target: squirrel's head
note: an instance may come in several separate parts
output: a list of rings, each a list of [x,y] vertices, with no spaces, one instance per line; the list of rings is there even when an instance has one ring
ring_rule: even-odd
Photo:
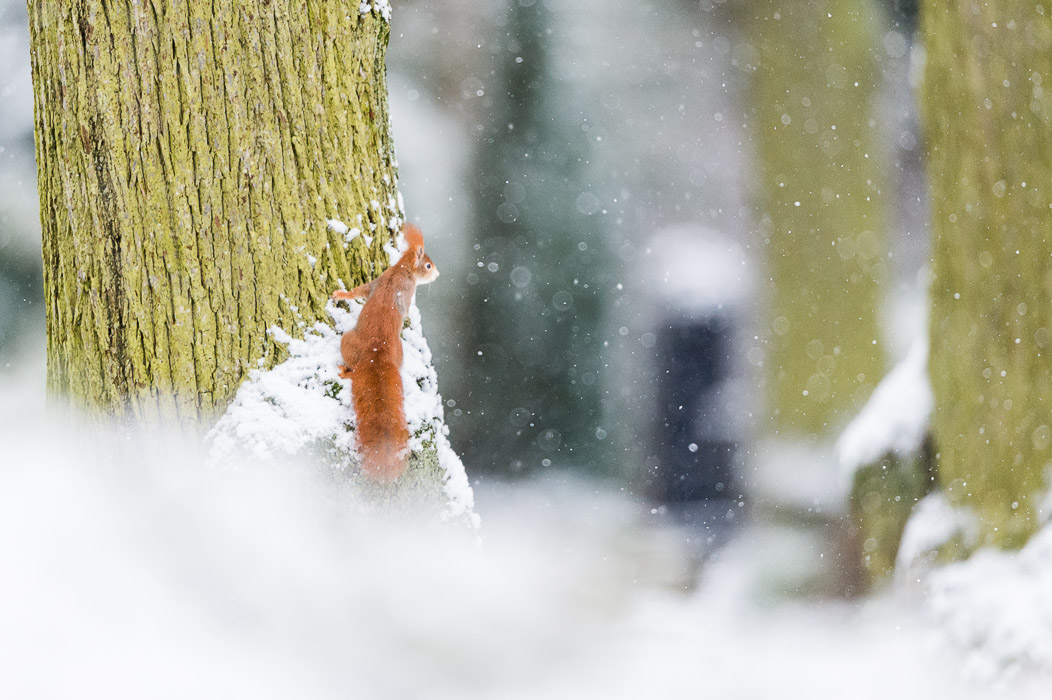
[[[413,271],[416,282],[419,285],[429,283],[433,281],[439,276],[439,272],[437,268],[433,263],[428,255],[424,254],[420,248]]]
[[[409,245],[409,251],[413,253],[413,274],[417,285],[433,282],[439,275],[439,271],[430,258],[424,251],[422,234],[419,228],[412,224],[406,223],[404,227],[405,238]]]

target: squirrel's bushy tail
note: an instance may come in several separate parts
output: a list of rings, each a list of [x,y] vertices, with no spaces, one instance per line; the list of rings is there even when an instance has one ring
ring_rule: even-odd
[[[406,222],[403,227],[404,235],[407,243],[410,249],[423,249],[424,244],[421,230],[413,224]]]
[[[357,433],[364,473],[379,481],[390,481],[400,476],[405,467],[405,456],[408,445],[408,432],[403,403],[403,389],[399,368],[391,362],[375,361],[361,362],[353,369],[351,390],[354,408],[357,418]]]

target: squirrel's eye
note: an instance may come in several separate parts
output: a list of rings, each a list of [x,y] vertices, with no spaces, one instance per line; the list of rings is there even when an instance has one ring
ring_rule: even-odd
[[[431,263],[427,263],[426,266],[427,269],[431,269],[432,268],[432,264]]]

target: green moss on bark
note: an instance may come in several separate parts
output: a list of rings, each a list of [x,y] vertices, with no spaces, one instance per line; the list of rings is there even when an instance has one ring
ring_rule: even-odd
[[[1052,451],[1052,257],[1052,8],[1018,0],[989,2],[926,2],[922,16],[922,32],[928,60],[923,93],[933,213],[933,266],[930,370],[936,402],[933,424],[942,486],[953,505],[970,507],[980,517],[981,543],[1019,546],[1038,527],[1037,512]]]
[[[858,529],[857,538],[862,567],[864,588],[869,589],[888,581],[893,573],[903,533],[915,506],[933,487],[931,468],[932,457],[930,443],[926,443],[917,454],[909,455],[887,454],[875,463],[861,467],[855,474],[849,502],[853,521]]]
[[[104,412],[150,424],[176,422],[192,430],[223,409],[249,369],[281,360],[281,349],[264,332],[272,325],[292,329],[324,318],[324,302],[341,279],[349,287],[377,275],[386,264],[387,223],[397,215],[395,165],[388,127],[384,57],[390,28],[378,15],[359,13],[359,3],[293,0],[114,4],[98,0],[59,3],[29,0],[47,316],[49,393]],[[348,245],[325,222],[335,215],[376,234],[369,248],[360,237]]]

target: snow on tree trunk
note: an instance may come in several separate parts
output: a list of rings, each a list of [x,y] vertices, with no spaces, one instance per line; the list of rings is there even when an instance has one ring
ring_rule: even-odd
[[[94,0],[65,3],[29,1],[48,335],[48,394],[146,425],[175,422],[193,431],[224,409],[250,368],[273,365],[285,352],[265,331],[274,325],[293,332],[322,318],[329,293],[341,281],[349,287],[377,275],[388,262],[382,247],[400,221],[392,144],[389,137],[384,59],[390,27],[378,8],[353,2],[273,1],[110,3]],[[375,238],[346,237],[325,223],[336,215]]]
[[[971,508],[979,517],[982,543],[1018,546],[1037,528],[1040,497],[1046,487],[1044,473],[1052,457],[1052,304],[1052,89],[1052,7],[1019,0],[999,0],[991,2],[927,2],[921,17],[927,60],[923,94],[933,212],[933,265],[930,372],[935,398],[933,425],[941,484],[954,506]]]
[[[927,373],[928,343],[923,339],[915,344],[906,357],[882,380],[866,404],[838,440],[837,451],[845,482],[851,485],[849,504],[851,519],[854,526],[853,543],[861,566],[859,581],[865,591],[890,580],[897,564],[904,531],[915,508],[934,486],[933,467],[934,459],[929,430],[933,399]]]
[[[754,111],[750,123],[758,163],[760,224],[767,273],[766,388],[774,432],[783,436],[808,435],[826,437],[855,414],[886,369],[875,315],[881,299],[880,285],[887,279],[880,129],[870,115],[881,76],[872,50],[879,43],[882,8],[875,3],[856,0],[826,0],[810,3],[789,3],[760,0],[749,4],[745,23],[747,40],[737,60],[755,71],[752,86]]]

